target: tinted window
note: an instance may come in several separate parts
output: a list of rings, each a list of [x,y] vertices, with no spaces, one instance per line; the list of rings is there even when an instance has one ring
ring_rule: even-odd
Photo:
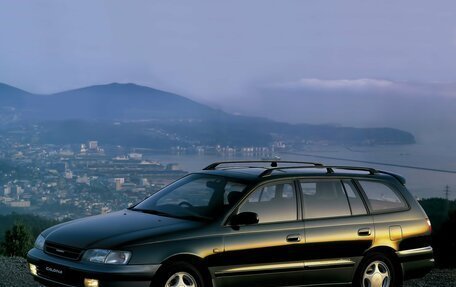
[[[406,205],[396,192],[389,186],[379,182],[371,181],[359,181],[362,187],[368,198],[371,207],[373,211],[382,211],[402,209],[406,207]]]
[[[207,178],[199,178],[184,185],[177,187],[174,191],[163,196],[156,201],[156,206],[175,205],[190,205],[194,207],[199,207],[208,206],[210,200],[213,196],[215,189],[206,186]]]
[[[241,198],[243,194],[243,191],[246,185],[242,184],[228,181],[224,189],[224,206],[227,207],[231,207],[237,203]]]
[[[353,182],[351,181],[343,181],[343,183],[345,190],[346,191],[352,213],[352,215],[362,215],[367,214],[367,212],[361,197],[360,196]]]
[[[350,216],[351,214],[348,202],[347,197],[340,181],[338,180],[331,180],[329,181],[316,181],[318,182],[302,181],[300,183],[303,195],[304,209],[304,213],[305,219],[323,218],[345,216]]]
[[[274,184],[266,185],[254,191],[239,208],[238,213],[245,212],[254,212],[258,214],[259,219],[259,223],[283,222],[288,221],[297,220],[297,206],[296,195],[292,183],[276,183]]]
[[[241,199],[242,193],[246,186],[240,183],[229,181],[222,177],[196,174],[192,174],[181,179],[170,185],[143,201],[132,209],[150,212],[158,212],[177,217],[198,217],[211,219],[223,214],[228,209]]]

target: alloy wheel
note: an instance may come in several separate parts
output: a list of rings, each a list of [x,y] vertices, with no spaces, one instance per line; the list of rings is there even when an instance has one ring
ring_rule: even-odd
[[[391,287],[391,273],[386,263],[382,261],[374,261],[368,265],[363,274],[362,287]]]
[[[177,272],[170,276],[168,280],[166,282],[165,287],[198,287],[198,286],[194,277],[190,274],[186,272]]]

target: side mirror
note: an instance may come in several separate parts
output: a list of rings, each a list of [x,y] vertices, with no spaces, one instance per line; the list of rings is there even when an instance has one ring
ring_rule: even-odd
[[[231,225],[236,226],[245,225],[249,225],[258,224],[259,221],[258,214],[253,212],[243,212],[233,216],[230,221]]]

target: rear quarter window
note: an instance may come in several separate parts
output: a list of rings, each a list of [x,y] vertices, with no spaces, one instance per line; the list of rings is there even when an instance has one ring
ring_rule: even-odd
[[[359,180],[359,183],[364,191],[367,197],[370,206],[373,212],[385,212],[406,209],[407,205],[402,197],[396,189],[388,185],[381,182],[373,181],[369,181]]]

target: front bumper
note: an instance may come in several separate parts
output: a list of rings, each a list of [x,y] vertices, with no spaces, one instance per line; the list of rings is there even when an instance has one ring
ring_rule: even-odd
[[[110,287],[125,286],[138,287],[145,286],[149,287],[153,277],[161,264],[149,265],[118,265],[100,264],[77,261],[72,261],[48,255],[41,250],[35,248],[30,250],[27,256],[27,260],[29,264],[34,264],[37,268],[37,274],[33,276],[35,280],[46,286],[84,287],[84,279],[96,279],[99,283],[99,287]]]
[[[397,254],[402,266],[403,276],[405,280],[414,278],[418,278],[422,277],[431,271],[434,266],[433,251],[432,247],[428,246],[428,247],[398,251]]]

